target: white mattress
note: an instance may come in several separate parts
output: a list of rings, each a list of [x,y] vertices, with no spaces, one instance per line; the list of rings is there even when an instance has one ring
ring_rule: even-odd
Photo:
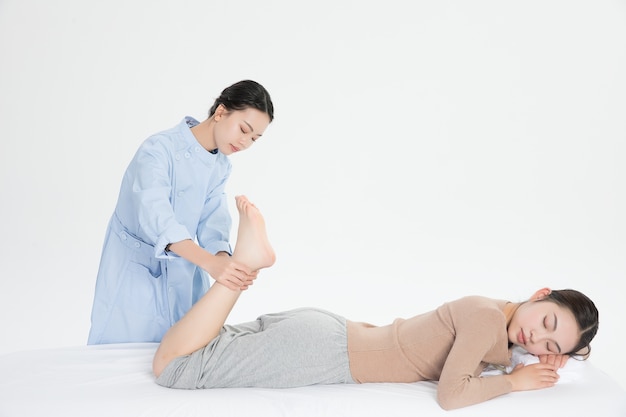
[[[549,415],[575,417],[587,417],[596,415],[604,417],[626,416],[626,393],[618,384],[589,361],[583,362],[568,361],[558,385],[549,389],[513,393],[473,406],[447,412],[439,407],[435,399],[436,383],[424,382],[408,384],[373,384],[314,386],[291,389],[261,389],[255,388],[196,390],[176,390],[161,387],[155,384],[151,372],[151,360],[157,344],[141,343],[91,346],[25,351],[0,356],[0,417],[62,416],[67,417],[107,417],[216,416],[293,417],[342,416],[376,417],[387,416],[508,416]]]

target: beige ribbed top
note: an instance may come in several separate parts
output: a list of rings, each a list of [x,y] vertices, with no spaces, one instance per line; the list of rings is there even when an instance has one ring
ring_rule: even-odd
[[[435,310],[407,319],[396,319],[391,325],[379,326],[348,321],[348,348],[352,377],[357,382],[413,382],[425,380],[438,381],[438,400],[443,409],[453,409],[481,402],[511,391],[512,387],[503,375],[484,377],[479,377],[486,364],[510,365],[510,357],[505,315],[503,311],[506,301],[477,296],[469,296],[442,305]]]

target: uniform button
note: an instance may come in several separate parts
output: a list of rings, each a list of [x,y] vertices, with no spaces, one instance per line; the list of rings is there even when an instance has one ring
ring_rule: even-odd
[[[191,157],[191,154],[188,152],[187,151],[184,155],[187,159]]]
[[[127,240],[127,235],[124,233],[121,234],[121,239],[123,240]]]
[[[194,148],[195,152],[200,152],[201,148],[200,150],[200,147],[196,147]]]
[[[179,154],[176,154],[175,158],[176,160],[180,160],[181,158]]]
[[[135,242],[134,245],[137,249],[138,248],[141,246],[139,242]]]
[[[184,195],[184,191],[180,191],[176,194],[180,197]]]

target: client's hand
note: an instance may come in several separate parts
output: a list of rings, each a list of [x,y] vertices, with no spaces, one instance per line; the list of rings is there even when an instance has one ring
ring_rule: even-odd
[[[553,354],[548,354],[546,355],[538,355],[539,361],[541,363],[545,363],[553,365],[557,368],[563,368],[570,356],[569,355]]]

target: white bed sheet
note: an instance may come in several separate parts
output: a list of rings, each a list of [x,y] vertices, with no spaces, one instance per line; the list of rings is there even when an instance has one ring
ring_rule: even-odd
[[[124,417],[222,416],[288,417],[351,416],[367,417],[394,416],[507,416],[550,415],[574,417],[581,416],[626,417],[626,393],[618,384],[589,361],[567,365],[557,386],[543,390],[512,393],[480,404],[452,411],[445,411],[436,404],[436,383],[339,385],[315,386],[290,389],[261,389],[257,388],[194,390],[175,390],[155,385],[151,372],[151,360],[157,344],[147,343],[134,343],[23,351],[0,356],[0,417],[62,416],[67,417],[107,416]]]

